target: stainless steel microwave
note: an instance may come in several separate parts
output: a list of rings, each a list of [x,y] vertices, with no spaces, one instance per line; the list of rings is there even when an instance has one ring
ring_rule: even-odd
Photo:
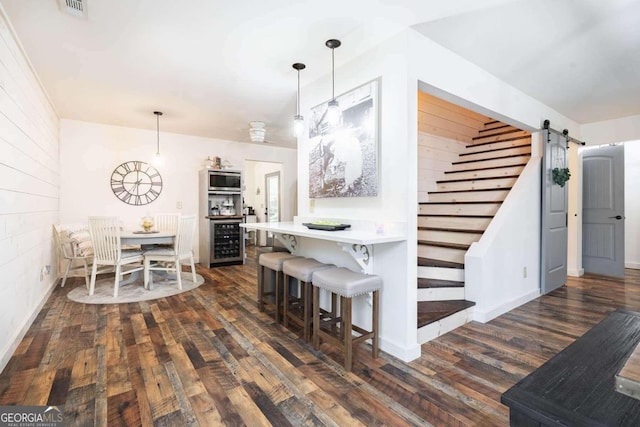
[[[237,193],[241,193],[242,189],[242,176],[240,171],[218,170],[208,170],[208,191],[211,192]]]

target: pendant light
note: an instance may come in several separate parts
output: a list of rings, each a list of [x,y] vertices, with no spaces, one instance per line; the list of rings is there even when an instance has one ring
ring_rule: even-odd
[[[301,63],[295,63],[291,66],[297,71],[297,105],[296,114],[294,117],[294,134],[298,139],[303,135],[304,129],[304,117],[300,113],[300,71],[306,68],[305,64]]]
[[[160,153],[159,136],[159,117],[163,115],[163,113],[159,111],[154,111],[155,116],[156,114],[157,122],[157,151],[155,155],[154,162],[155,165],[161,165],[163,162],[163,160]]]
[[[336,39],[330,39],[325,42],[325,45],[331,49],[332,57],[332,99],[328,102],[327,115],[327,120],[330,125],[334,126],[338,124],[340,120],[341,112],[340,107],[338,102],[335,98],[335,77],[334,73],[335,69],[334,60],[334,49],[341,46],[341,42]]]

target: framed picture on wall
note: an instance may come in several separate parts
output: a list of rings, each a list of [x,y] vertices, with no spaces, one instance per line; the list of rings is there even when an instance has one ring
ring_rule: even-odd
[[[363,197],[378,196],[379,102],[379,78],[337,97],[341,114],[337,121],[330,121],[328,115],[328,101],[311,109],[312,114],[309,130],[309,198],[346,197]]]

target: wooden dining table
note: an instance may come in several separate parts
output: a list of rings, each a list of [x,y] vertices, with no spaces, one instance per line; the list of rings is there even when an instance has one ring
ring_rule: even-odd
[[[140,230],[123,230],[120,234],[121,246],[130,245],[139,245],[143,247],[147,245],[162,244],[173,244],[175,240],[176,234],[174,233],[163,231],[155,231],[147,232]],[[140,271],[135,271],[130,274],[128,278],[120,282],[121,286],[135,282],[139,277]],[[151,275],[149,280],[153,280]]]

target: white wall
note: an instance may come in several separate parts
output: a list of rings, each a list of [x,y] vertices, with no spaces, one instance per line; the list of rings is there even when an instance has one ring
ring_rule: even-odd
[[[625,170],[625,267],[629,268],[640,269],[640,187],[636,184],[640,183],[640,140],[624,142]]]
[[[540,295],[540,232],[541,220],[540,216],[541,202],[540,192],[541,178],[541,157],[532,157],[479,242],[473,243],[465,256],[465,298],[475,302],[473,317],[475,321],[486,322]]]
[[[640,139],[640,115],[635,115],[622,118],[586,124],[581,126],[580,131],[582,139],[589,145],[598,145],[637,140]]]
[[[60,186],[58,152],[58,119],[11,30],[4,15],[4,11],[0,7],[0,274],[2,286],[0,286],[0,370],[4,368],[16,347],[55,285],[56,270],[41,278],[40,273],[43,266],[50,265],[54,268],[52,224],[58,222],[59,190]]]
[[[156,131],[113,126],[63,119],[60,132],[60,164],[61,168],[60,217],[61,222],[86,221],[89,215],[118,215],[127,226],[138,227],[140,219],[147,214],[162,212],[181,212],[185,214],[198,213],[198,171],[204,167],[207,156],[218,156],[230,162],[233,169],[243,169],[245,159],[281,162],[283,170],[282,176],[283,194],[291,194],[296,184],[296,151],[292,149],[228,141],[192,136],[160,132],[160,149],[165,165],[157,167],[163,179],[163,189],[161,194],[153,203],[143,206],[133,206],[125,204],[115,197],[110,186],[110,178],[113,171],[119,164],[131,160],[152,161],[156,144]],[[292,219],[295,200],[291,197],[283,197],[283,218]],[[181,211],[177,207],[179,202],[183,205]]]

